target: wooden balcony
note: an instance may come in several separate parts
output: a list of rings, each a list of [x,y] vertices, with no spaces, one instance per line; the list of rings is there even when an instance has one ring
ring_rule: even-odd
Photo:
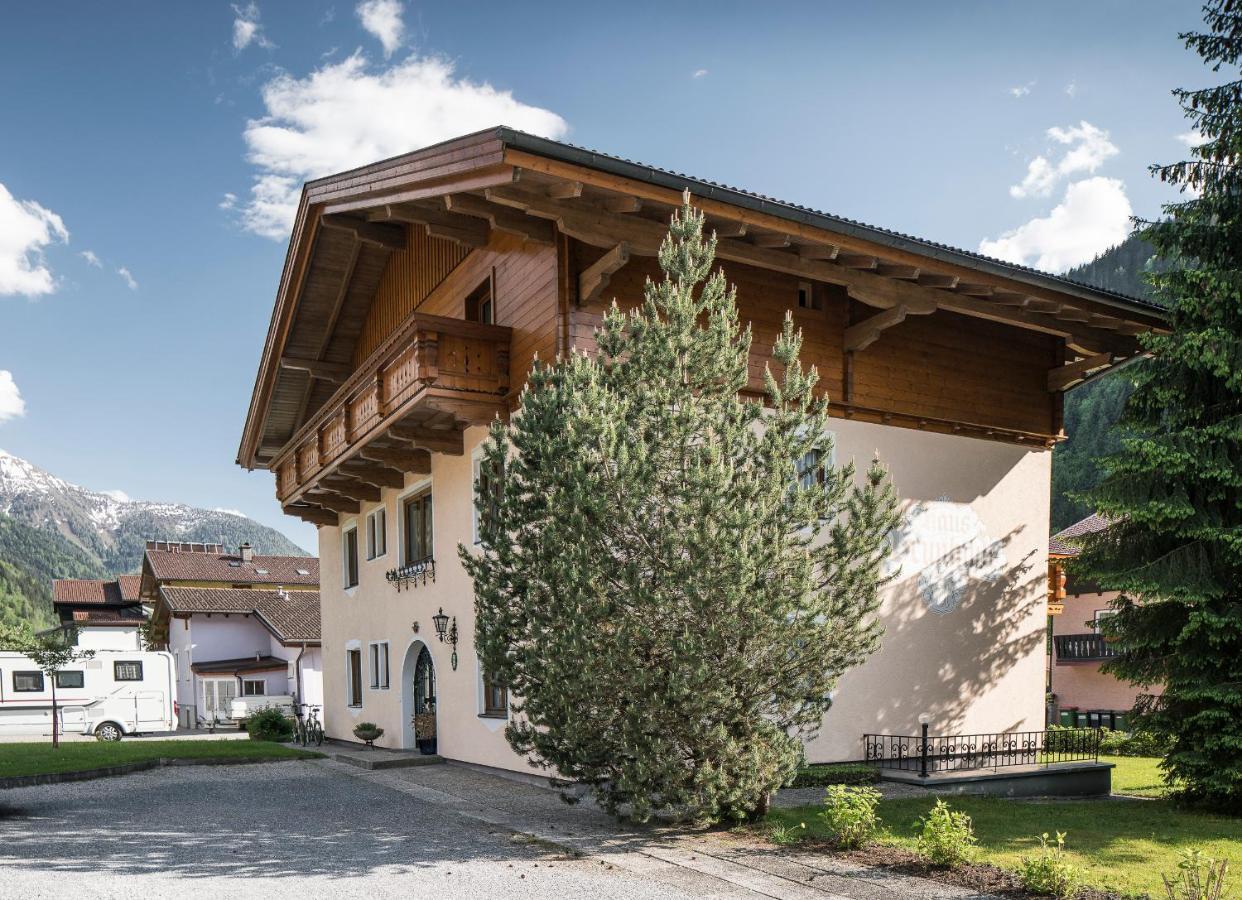
[[[1106,640],[1102,635],[1094,633],[1084,634],[1054,635],[1055,652],[1057,665],[1099,662],[1120,655],[1116,645]]]
[[[495,416],[508,414],[510,328],[414,313],[398,332],[389,337],[341,386],[278,453],[271,466],[276,475],[276,493],[286,512],[319,524],[337,524],[337,513],[357,513],[361,501],[378,501],[381,487],[403,487],[405,472],[430,473],[430,453],[463,454],[463,429],[472,424],[488,424]]]

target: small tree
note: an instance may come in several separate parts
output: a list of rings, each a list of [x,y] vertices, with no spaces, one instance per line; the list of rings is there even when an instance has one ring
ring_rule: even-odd
[[[50,682],[52,694],[52,749],[59,749],[60,725],[58,700],[56,692],[56,674],[74,661],[94,657],[94,651],[87,650],[83,651],[76,648],[76,629],[69,627],[60,629],[53,634],[34,635],[27,627],[0,625],[0,648],[25,653]]]
[[[576,354],[550,368],[535,366],[512,425],[494,424],[476,496],[484,552],[459,551],[476,589],[476,646],[486,673],[516,695],[507,737],[514,749],[588,787],[614,815],[624,803],[639,821],[667,806],[694,820],[739,819],[764,811],[768,795],[796,771],[802,736],[818,729],[839,675],[875,651],[881,631],[875,617],[889,530],[898,522],[896,497],[877,463],[859,480],[852,465],[832,466],[826,399],[813,393],[818,376],[798,362],[801,338],[788,318],[772,352],[782,376],[766,373],[767,405],[740,396],[747,384],[751,331],[739,329],[734,291],[714,264],[715,237],[703,239],[703,218],[687,197],[658,254],[664,281],[646,284],[642,306],[625,315],[614,304],[597,335],[599,356]]]

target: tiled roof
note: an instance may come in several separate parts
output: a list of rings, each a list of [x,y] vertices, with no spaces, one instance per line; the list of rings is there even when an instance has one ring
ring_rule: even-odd
[[[1101,531],[1108,527],[1110,521],[1104,517],[1097,514],[1093,514],[1053,535],[1049,541],[1049,554],[1055,556],[1074,557],[1080,554],[1080,548],[1075,538],[1079,538],[1084,535]]]
[[[68,604],[121,604],[125,602],[137,602],[137,590],[133,589],[133,598],[127,600],[124,596],[124,591],[117,581],[108,581],[100,579],[55,579],[53,583],[53,598],[55,603]],[[129,579],[135,576],[124,576]]]
[[[242,674],[250,672],[269,671],[287,668],[288,662],[282,658],[270,656],[240,658],[194,663],[190,666],[195,673],[204,674]]]
[[[135,603],[139,601],[140,595],[141,575],[123,575],[118,577],[117,581],[120,591],[121,597],[124,602]]]
[[[232,553],[216,553],[146,550],[146,560],[154,577],[159,581],[178,580],[211,581],[225,583],[260,583],[280,585],[318,585],[319,579],[318,559],[313,557],[279,556],[254,556],[244,563],[239,555]]]
[[[162,587],[159,593],[171,612],[186,613],[216,613],[251,614],[260,619],[279,640],[285,643],[318,643],[321,638],[319,591],[298,590],[281,592],[275,590],[183,587]]]
[[[83,625],[126,625],[142,623],[146,618],[139,607],[105,608],[95,609],[78,609],[72,611],[72,620],[74,624]]]

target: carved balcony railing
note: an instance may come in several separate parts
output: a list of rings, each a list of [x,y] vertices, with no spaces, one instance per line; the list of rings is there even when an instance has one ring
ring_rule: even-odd
[[[352,373],[350,377],[295,434],[273,462],[280,502],[290,503],[378,437],[389,437],[389,428],[399,424],[418,426],[420,419],[448,412],[455,424],[485,424],[504,409],[510,386],[511,329],[444,317],[414,314]],[[407,443],[414,448],[420,447],[417,435]],[[434,441],[426,446],[432,451],[441,449]]]
[[[1054,640],[1058,664],[1091,662],[1102,661],[1119,655],[1120,651],[1116,645],[1106,640],[1103,635],[1092,633],[1085,634],[1055,635]]]

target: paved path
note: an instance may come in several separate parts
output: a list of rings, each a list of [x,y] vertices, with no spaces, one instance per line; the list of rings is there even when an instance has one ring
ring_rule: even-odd
[[[915,897],[960,900],[971,893],[925,881],[850,868],[828,858],[781,853],[727,833],[684,834],[669,830],[620,826],[589,803],[567,806],[552,791],[452,765],[369,771],[331,760],[158,770],[114,779],[16,789],[0,794],[0,895],[19,897],[236,897],[453,897],[732,898],[853,898],[869,900]]]

